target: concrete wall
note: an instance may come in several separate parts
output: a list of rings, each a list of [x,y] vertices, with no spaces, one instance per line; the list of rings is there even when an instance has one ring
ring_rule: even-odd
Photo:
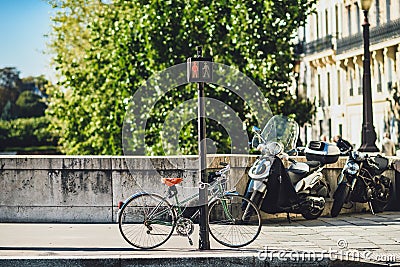
[[[161,177],[184,177],[180,194],[182,198],[198,191],[197,156],[159,157],[123,157],[101,156],[8,156],[2,155],[0,159],[0,222],[113,222],[116,218],[117,203],[122,200],[139,191],[149,191],[163,194],[167,187],[159,181]],[[229,162],[232,167],[228,184],[228,188],[236,187],[240,194],[244,192],[247,181],[246,171],[255,159],[255,156],[241,155],[209,155],[208,162],[210,170],[218,168],[218,162]],[[331,186],[332,194],[336,187],[336,179],[346,159],[342,157],[337,163],[328,165],[324,172]],[[353,208],[351,212],[364,210],[366,206],[361,204]],[[388,171],[386,175],[394,179],[394,171]],[[330,202],[325,211],[327,214],[330,209]]]

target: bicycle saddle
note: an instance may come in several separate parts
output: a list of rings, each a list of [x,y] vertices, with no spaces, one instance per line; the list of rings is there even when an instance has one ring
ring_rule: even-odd
[[[162,183],[163,183],[170,187],[177,184],[181,183],[183,180],[183,178],[163,178],[161,179]]]

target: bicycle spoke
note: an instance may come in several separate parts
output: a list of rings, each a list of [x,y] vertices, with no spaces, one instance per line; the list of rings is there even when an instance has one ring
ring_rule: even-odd
[[[153,248],[161,245],[169,239],[174,229],[174,224],[175,218],[171,206],[160,196],[153,194],[143,194],[134,198],[128,203],[125,205],[120,215],[119,225],[120,231],[125,240],[132,245],[138,248]]]
[[[261,218],[259,210],[247,199],[238,195],[228,195],[217,200],[210,205],[209,214],[210,233],[218,242],[224,245],[232,247],[239,247],[247,245],[256,239],[260,232],[261,228]],[[246,208],[249,204],[250,206],[248,210],[252,211],[252,216],[244,216],[244,210],[242,210],[242,202]],[[242,218],[248,218],[245,220]]]

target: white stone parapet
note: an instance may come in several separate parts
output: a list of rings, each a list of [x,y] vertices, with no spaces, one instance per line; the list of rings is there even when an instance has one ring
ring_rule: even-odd
[[[0,155],[0,222],[93,222],[106,223],[115,221],[118,202],[126,199],[137,192],[142,191],[162,192],[165,186],[160,181],[160,177],[181,177],[185,179],[183,186],[192,187],[197,191],[198,181],[198,165],[197,156],[152,157],[138,156],[127,157],[111,156],[30,156]],[[232,164],[228,183],[228,187],[235,187],[239,193],[243,194],[248,180],[246,172],[257,156],[247,155],[208,155],[208,170],[214,170],[219,168],[219,162],[226,162]],[[325,168],[324,173],[331,187],[331,197],[336,187],[336,180],[345,161],[344,156],[337,163],[329,165]],[[365,209],[365,205],[357,205],[352,211],[358,211]],[[387,171],[386,175],[394,181],[394,171]],[[324,212],[329,214],[331,198]],[[304,160],[300,156],[297,160]]]

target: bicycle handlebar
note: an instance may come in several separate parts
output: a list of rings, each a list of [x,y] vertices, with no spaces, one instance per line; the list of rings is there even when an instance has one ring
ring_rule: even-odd
[[[229,171],[230,169],[230,164],[221,162],[220,165],[225,167],[219,170],[215,172],[218,174],[223,174]]]
[[[378,164],[372,160],[372,159],[368,157],[367,160],[366,158],[368,164],[377,170],[378,170],[380,169]]]

